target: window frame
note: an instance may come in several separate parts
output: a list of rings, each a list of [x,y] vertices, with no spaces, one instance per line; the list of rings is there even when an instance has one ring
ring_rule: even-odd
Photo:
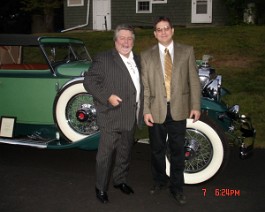
[[[152,4],[163,4],[167,3],[167,0],[152,0]]]
[[[84,6],[84,0],[78,0],[81,2],[79,3],[73,3],[70,1],[78,1],[76,0],[67,0],[67,6],[70,7],[83,6]]]
[[[141,13],[139,14],[148,13],[152,13],[152,0],[136,0],[136,13]],[[144,11],[140,11],[138,7],[138,6],[140,2],[149,2],[149,10]]]

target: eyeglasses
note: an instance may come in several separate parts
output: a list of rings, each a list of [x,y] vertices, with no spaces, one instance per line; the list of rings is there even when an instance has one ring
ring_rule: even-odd
[[[169,26],[165,26],[161,28],[156,28],[156,32],[160,33],[161,32],[165,31],[166,32],[170,30],[172,28]]]

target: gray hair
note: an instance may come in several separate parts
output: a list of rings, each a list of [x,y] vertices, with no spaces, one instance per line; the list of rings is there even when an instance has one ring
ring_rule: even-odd
[[[116,41],[116,40],[118,36],[119,31],[122,30],[128,30],[132,33],[133,39],[134,41],[135,39],[135,35],[134,28],[130,25],[125,24],[121,24],[119,25],[115,28],[113,40]]]

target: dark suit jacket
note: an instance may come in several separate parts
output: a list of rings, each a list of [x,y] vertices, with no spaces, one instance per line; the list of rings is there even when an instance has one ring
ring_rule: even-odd
[[[176,121],[188,118],[191,110],[200,110],[200,104],[201,88],[196,66],[196,63],[194,55],[193,47],[176,43],[174,43],[174,55],[172,71],[171,90],[171,95],[170,106],[172,119]],[[166,91],[163,72],[160,57],[158,44],[140,54],[141,56],[141,69],[144,88],[144,114],[152,114],[155,123],[163,123],[165,120],[167,112],[167,104]]]
[[[130,130],[134,127],[135,123],[137,105],[136,104],[136,90],[128,70],[122,59],[116,49],[111,50],[106,52],[101,53],[94,58],[92,66],[90,70],[85,73],[84,86],[87,91],[92,95],[94,99],[94,103],[97,111],[97,123],[101,129],[106,128],[113,131]],[[109,97],[113,94],[119,96],[122,100],[119,106],[113,107],[108,101]],[[138,119],[139,121],[142,119],[143,101],[143,87],[140,81],[141,89],[139,106],[140,104],[140,110]],[[138,56],[134,55],[134,59],[139,71],[140,71],[140,61]],[[140,72],[138,76],[141,76]]]

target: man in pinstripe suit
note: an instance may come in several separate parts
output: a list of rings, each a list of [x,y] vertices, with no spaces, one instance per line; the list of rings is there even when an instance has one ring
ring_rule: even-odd
[[[200,117],[200,82],[197,72],[194,54],[193,47],[174,42],[172,38],[174,33],[174,29],[169,18],[163,16],[156,19],[154,26],[154,36],[158,40],[158,44],[141,53],[142,69],[142,76],[144,88],[144,120],[149,129],[149,133],[151,149],[151,165],[154,185],[150,192],[152,194],[157,192],[166,186],[167,182],[165,156],[168,146],[170,153],[170,188],[171,196],[180,204],[186,204],[186,198],[183,193],[184,175],[184,149],[186,126],[186,118],[191,118],[196,122]]]
[[[143,94],[142,93],[143,89],[140,77],[140,60],[132,51],[134,43],[135,37],[134,31],[132,27],[127,25],[120,25],[115,29],[114,36],[115,48],[109,51],[101,53],[94,58],[92,67],[85,75],[84,86],[88,93],[92,94],[97,112],[97,123],[100,129],[101,135],[96,160],[96,197],[103,203],[107,203],[108,199],[107,190],[111,172],[111,168],[114,162],[113,171],[113,184],[115,188],[120,189],[123,193],[128,194],[134,193],[133,189],[127,185],[127,180],[132,146],[134,141],[134,135],[136,123],[139,123],[142,117]]]

